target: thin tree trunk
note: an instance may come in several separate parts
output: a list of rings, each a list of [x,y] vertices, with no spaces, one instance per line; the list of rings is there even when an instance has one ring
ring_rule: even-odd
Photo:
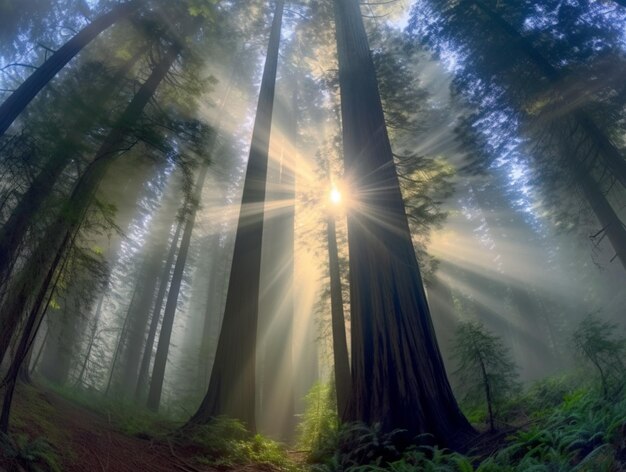
[[[0,416],[0,432],[8,434],[10,414],[15,387],[18,379],[18,374],[44,318],[46,309],[49,305],[51,298],[64,266],[61,260],[64,254],[60,252],[55,255],[55,259],[45,275],[45,286],[49,287],[56,273],[56,278],[49,292],[40,290],[27,318],[17,349],[8,372],[2,384],[5,388],[2,409]],[[43,304],[47,294],[49,295],[44,308]],[[67,235],[66,238],[73,238],[75,235]]]
[[[494,419],[492,404],[491,390],[488,378],[483,359],[479,351],[478,353],[481,372],[483,378],[483,382],[488,410],[490,426],[490,430],[493,431],[495,430]]]
[[[189,205],[189,212],[183,233],[179,250],[165,307],[161,329],[159,336],[148,396],[147,407],[154,412],[158,411],[161,398],[166,364],[169,350],[171,337],[183,275],[198,207],[200,203],[203,188],[209,165],[208,158],[201,166],[197,179],[193,198]]]
[[[170,274],[176,254],[178,242],[183,225],[183,221],[179,220],[176,224],[176,228],[165,263],[161,272],[159,288],[157,294],[154,308],[152,314],[149,330],[139,370],[135,392],[135,401],[139,402],[144,391],[152,355],[155,338],[160,319],[160,315],[170,279]]]
[[[215,416],[226,415],[243,421],[252,432],[256,429],[255,414],[255,372],[260,270],[263,226],[263,208],[265,197],[268,156],[281,28],[284,5],[284,0],[277,0],[262,80],[249,157],[236,236],[231,273],[223,322],[208,390],[203,402],[190,421],[196,423],[205,423]]]
[[[9,96],[0,106],[0,135],[1,137],[13,122],[32,100],[66,64],[103,31],[120,20],[127,17],[140,6],[140,2],[131,1],[119,5],[107,13],[99,17],[93,21],[74,36],[58,50],[54,53]]]
[[[17,277],[16,283],[10,286],[0,311],[0,324],[3,328],[0,332],[0,360],[4,357],[12,336],[33,293],[48,289],[42,281],[45,270],[58,252],[65,252],[70,235],[79,227],[85,214],[89,207],[101,180],[112,162],[119,152],[124,139],[130,132],[132,127],[141,116],[145,107],[154,95],[158,86],[163,80],[180,52],[182,46],[178,43],[170,48],[145,82],[138,91],[118,121],[116,126],[111,130],[90,165],[77,182],[73,191],[57,219],[48,229],[46,234]]]
[[[138,282],[136,282],[131,300],[127,309],[119,336],[116,344],[116,348],[112,360],[107,383],[104,394],[106,397],[111,389],[112,381],[119,357],[125,340],[128,327],[128,323],[130,318],[131,309],[136,299],[138,292]]]
[[[339,418],[343,419],[347,417],[348,412],[347,408],[351,389],[351,376],[345,326],[345,320],[343,306],[343,300],[336,235],[334,215],[329,215],[327,219],[327,232],[331,297],[331,307],[332,331],[335,386]]]
[[[334,0],[341,99],[345,169],[352,201],[348,213],[348,231],[351,293],[352,387],[346,420],[363,422],[369,424],[380,423],[384,430],[404,429],[409,437],[429,432],[436,443],[455,448],[461,448],[475,433],[461,412],[455,400],[446,375],[432,325],[419,269],[412,242],[383,113],[376,76],[358,1],[354,0]]]
[[[155,293],[159,279],[162,260],[161,256],[167,245],[167,240],[159,241],[153,250],[145,254],[144,269],[138,274],[138,282],[140,286],[139,295],[135,303],[129,308],[130,314],[128,329],[128,335],[125,341],[121,365],[122,369],[121,386],[124,393],[132,395],[135,391],[139,366],[141,361],[143,345],[149,321],[149,316],[155,300]],[[163,236],[168,237],[168,232],[164,232]]]
[[[78,376],[76,382],[76,387],[80,387],[82,385],[88,362],[90,358],[92,349],[94,344],[104,302],[104,300],[106,297],[106,288],[108,288],[108,283],[105,289],[101,295],[96,309],[94,317],[93,326],[90,334],[88,348],[86,353]]]

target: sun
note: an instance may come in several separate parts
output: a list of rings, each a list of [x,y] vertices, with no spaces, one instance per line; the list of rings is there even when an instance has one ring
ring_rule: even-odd
[[[333,187],[330,192],[329,198],[330,198],[331,203],[335,205],[339,205],[340,204],[342,200],[342,196],[340,191],[335,187]]]

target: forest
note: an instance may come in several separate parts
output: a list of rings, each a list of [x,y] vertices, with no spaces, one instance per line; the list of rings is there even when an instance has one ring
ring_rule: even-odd
[[[626,466],[626,0],[23,0],[2,0],[0,10],[0,472],[150,471],[401,472],[620,472]]]

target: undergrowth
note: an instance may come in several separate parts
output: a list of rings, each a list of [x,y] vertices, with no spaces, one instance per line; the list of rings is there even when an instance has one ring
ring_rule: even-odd
[[[17,471],[38,472],[61,472],[56,452],[49,442],[40,437],[32,440],[25,434],[20,434],[9,436],[0,432],[0,470],[6,470],[9,472]]]
[[[322,449],[312,452],[313,470],[327,472],[340,471],[359,472],[389,470],[399,472],[417,471],[458,472],[606,472],[623,470],[626,465],[626,397],[613,398],[609,402],[598,389],[572,376],[560,376],[537,383],[525,393],[509,401],[503,410],[501,430],[506,432],[498,439],[491,433],[486,433],[476,441],[483,447],[473,449],[465,455],[424,444],[424,438],[417,438],[411,445],[400,447],[394,437],[402,431],[384,433],[379,427],[350,424],[342,426],[338,431],[329,433]],[[492,448],[485,448],[485,442],[494,444]],[[480,411],[473,414],[480,418]]]
[[[295,471],[299,468],[288,458],[284,448],[281,444],[271,440],[259,434],[251,435],[240,421],[223,417],[215,419],[208,424],[194,427],[191,434],[186,436],[186,440],[198,446],[201,454],[195,458],[198,462],[216,467],[232,468],[252,464],[263,466],[270,470],[289,471]]]
[[[298,469],[288,457],[282,445],[259,434],[252,434],[247,431],[243,423],[230,418],[216,418],[208,424],[181,429],[184,423],[160,414],[154,413],[144,408],[138,408],[136,404],[120,399],[92,395],[71,389],[50,386],[60,395],[106,418],[113,428],[125,434],[145,438],[149,438],[168,443],[184,450],[190,454],[197,463],[225,469],[230,469],[253,464],[274,471],[294,471]]]

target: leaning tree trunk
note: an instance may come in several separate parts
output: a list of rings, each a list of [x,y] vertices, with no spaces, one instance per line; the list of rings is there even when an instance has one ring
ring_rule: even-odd
[[[19,373],[31,347],[42,321],[46,310],[59,278],[60,273],[63,269],[63,265],[62,260],[65,253],[57,252],[54,256],[53,262],[45,273],[44,280],[44,285],[48,288],[52,282],[51,290],[40,290],[30,310],[18,345],[7,374],[0,387],[4,387],[4,394],[2,408],[0,415],[0,433],[8,434],[10,415],[13,397]],[[72,239],[75,235],[67,233],[66,238]],[[47,302],[45,296],[48,295]]]
[[[284,0],[277,0],[263,75],[244,185],[241,210],[238,223],[229,285],[223,322],[208,390],[203,402],[190,421],[196,423],[203,423],[218,415],[227,415],[243,421],[250,430],[255,430],[255,371],[260,269],[263,226],[263,207],[265,196],[268,156],[281,28],[284,5]]]
[[[131,132],[134,125],[140,118],[145,107],[154,95],[158,86],[164,79],[178,55],[182,46],[178,43],[168,50],[159,64],[157,64],[146,82],[142,85],[100,147],[93,161],[77,182],[73,191],[56,220],[48,229],[42,240],[18,275],[15,283],[10,286],[0,311],[0,360],[4,357],[13,335],[32,296],[43,290],[47,291],[47,285],[43,280],[48,267],[52,264],[57,253],[67,251],[70,239],[68,235],[73,234],[80,225],[84,216],[90,205],[101,180],[122,146],[125,136]]]
[[[380,424],[385,431],[404,429],[409,436],[430,432],[437,444],[460,448],[475,432],[462,414],[452,394],[435,337],[419,269],[414,250],[384,118],[375,71],[359,6],[358,0],[334,0],[342,112],[344,158],[351,202],[348,211],[348,233],[350,268],[352,339],[352,386],[346,420]]]
[[[189,203],[187,219],[183,233],[179,250],[174,269],[166,303],[155,358],[147,401],[147,407],[154,412],[158,411],[162,392],[165,370],[180,289],[194,225],[198,206],[200,202],[202,191],[208,170],[209,164],[208,158],[202,164],[197,179],[193,198]]]
[[[0,135],[1,137],[13,122],[32,100],[66,64],[103,31],[118,21],[128,16],[140,6],[140,1],[131,1],[119,5],[107,13],[99,17],[84,28],[74,36],[58,50],[53,54],[10,95],[0,106]]]
[[[49,198],[58,179],[66,167],[76,156],[75,150],[86,132],[94,125],[97,112],[99,112],[120,82],[130,71],[145,52],[147,48],[140,48],[134,56],[125,63],[103,90],[98,93],[88,110],[78,110],[74,122],[75,126],[67,131],[67,136],[61,139],[52,154],[23,195],[9,218],[0,230],[0,289],[4,286],[9,276],[20,246],[23,242],[31,225],[44,202]]]

